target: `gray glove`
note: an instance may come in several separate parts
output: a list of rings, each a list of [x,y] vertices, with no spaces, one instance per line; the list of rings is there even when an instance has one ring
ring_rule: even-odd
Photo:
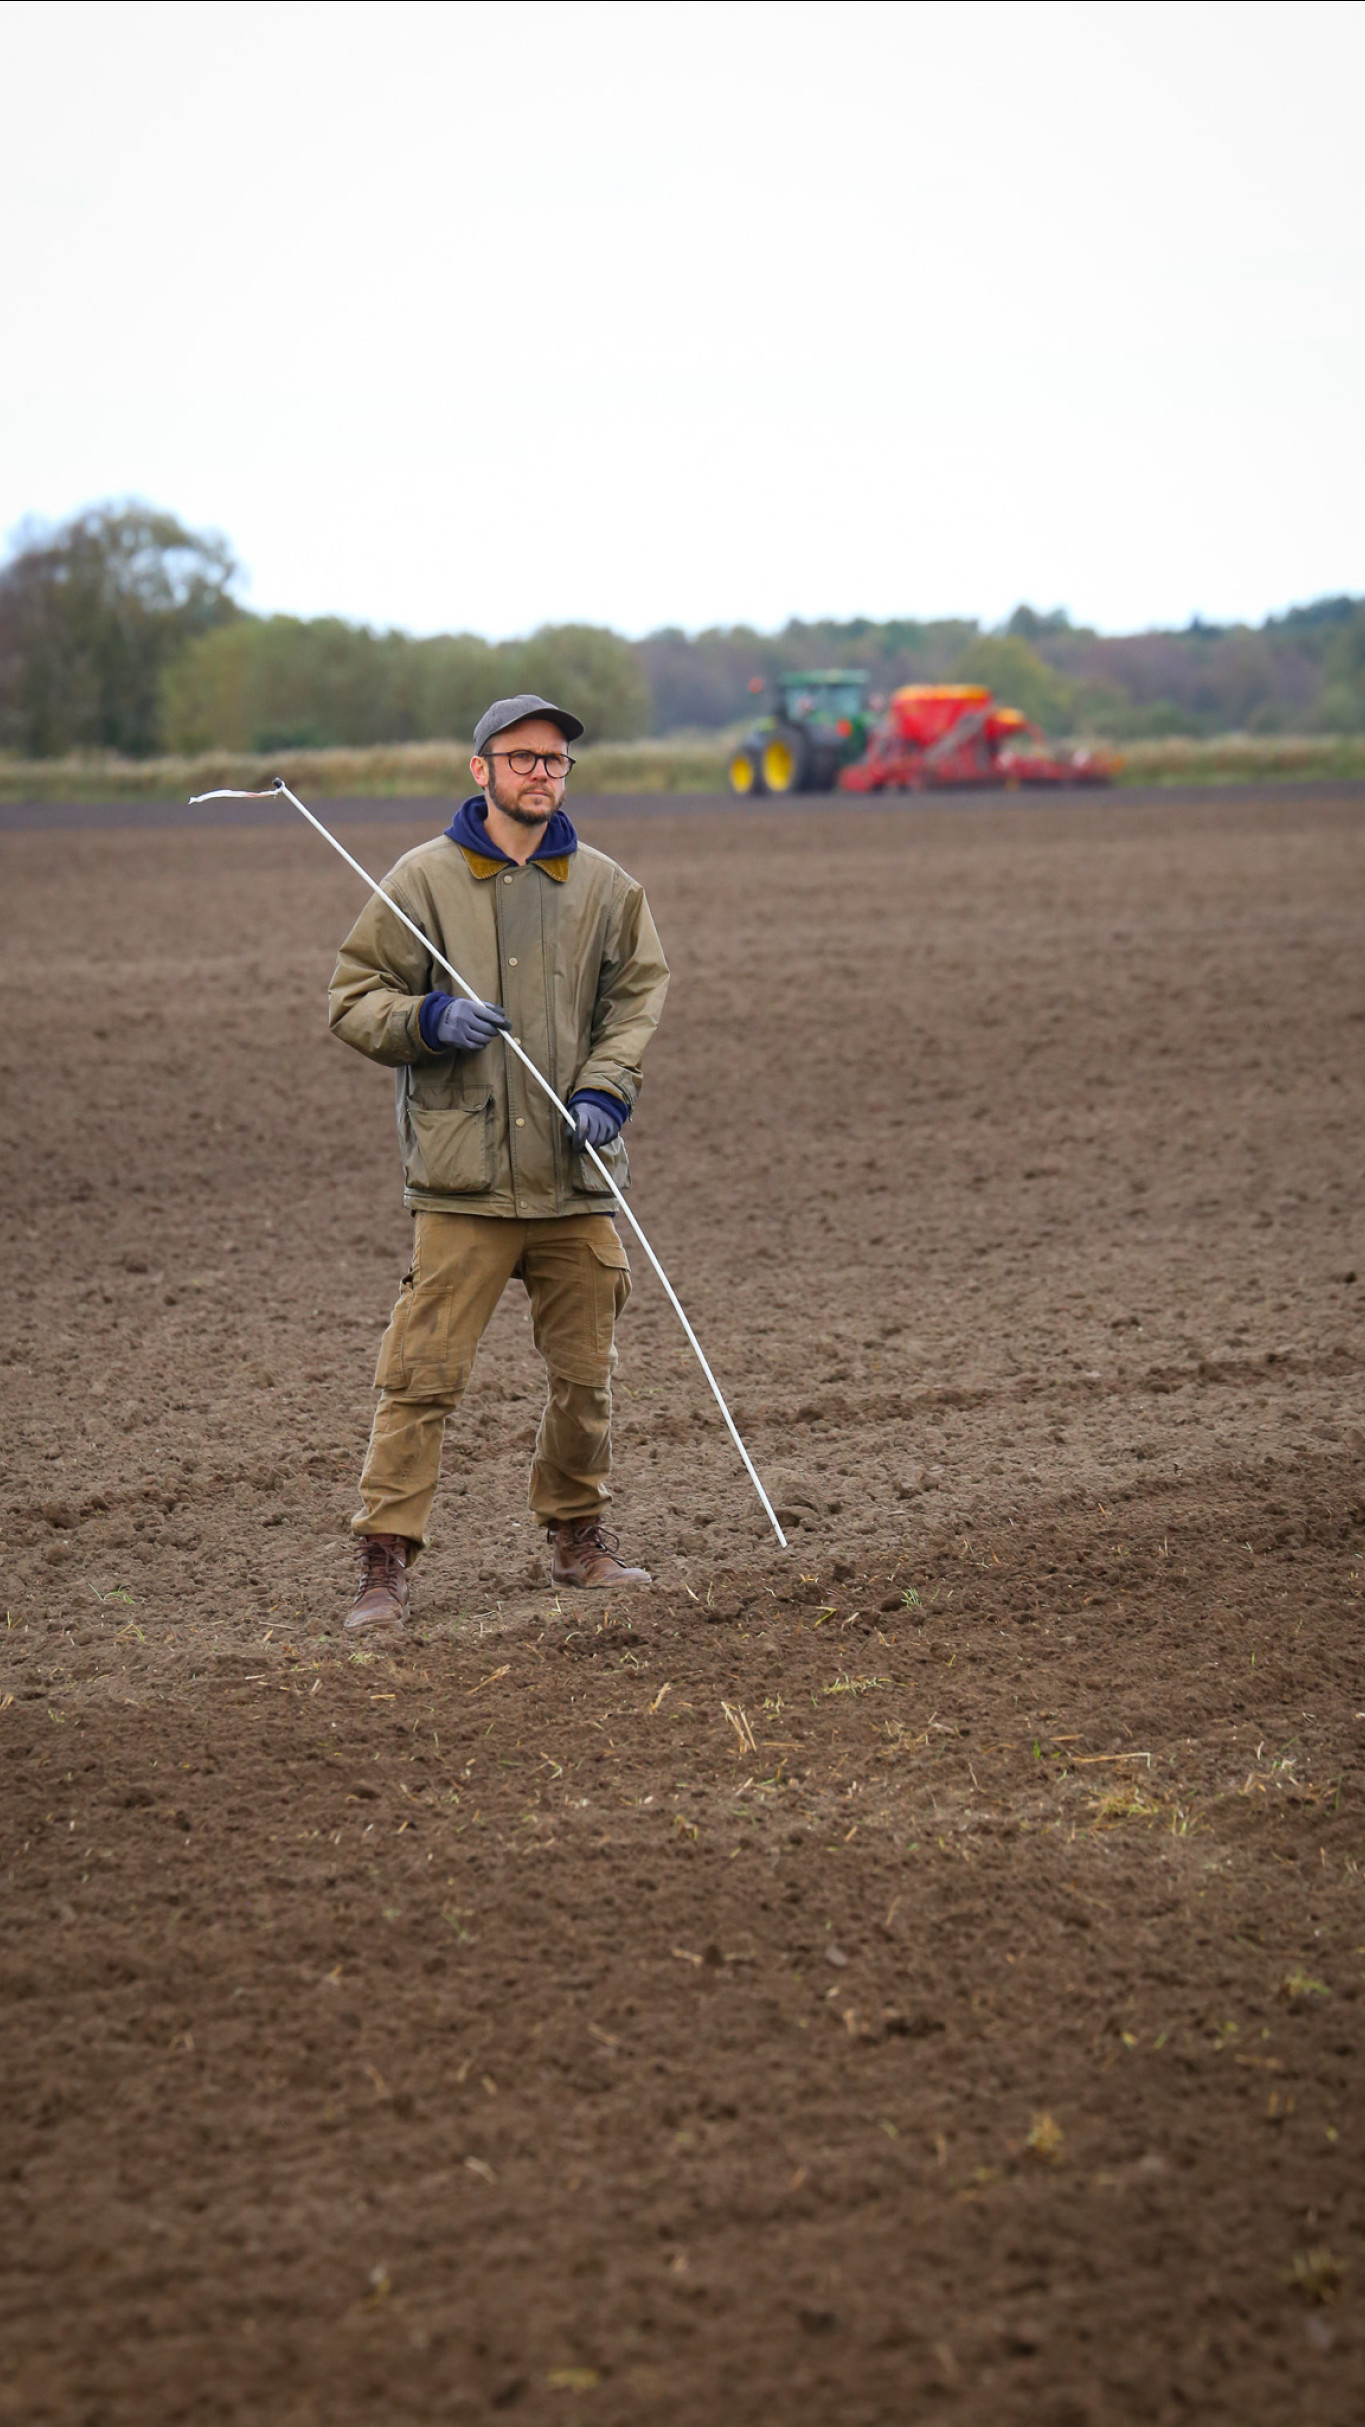
[[[622,1123],[595,1104],[580,1101],[573,1106],[577,1127],[573,1150],[580,1152],[589,1144],[598,1151],[617,1137]]]
[[[505,1011],[496,1004],[453,998],[442,1008],[435,1030],[437,1042],[442,1049],[472,1052],[486,1048],[499,1032],[510,1030],[511,1022]]]

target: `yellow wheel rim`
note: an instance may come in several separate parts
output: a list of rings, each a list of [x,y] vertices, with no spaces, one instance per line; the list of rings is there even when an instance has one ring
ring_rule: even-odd
[[[796,775],[795,755],[784,741],[775,738],[764,747],[762,763],[764,779],[768,789],[774,793],[785,793],[793,788]]]
[[[747,753],[737,753],[730,763],[729,775],[732,789],[736,794],[746,794],[752,791],[755,779],[755,774],[752,762]]]

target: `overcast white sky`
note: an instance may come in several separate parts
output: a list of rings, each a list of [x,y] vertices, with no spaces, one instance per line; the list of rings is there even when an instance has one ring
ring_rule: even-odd
[[[5,359],[0,385],[0,528],[136,494],[229,535],[254,607],[499,635],[578,618],[630,631],[835,613],[1005,616],[1021,598],[1109,628],[1249,617],[1329,591],[1365,589],[1361,172],[1365,12],[1354,3],[899,0],[499,0],[45,3],[0,7]]]

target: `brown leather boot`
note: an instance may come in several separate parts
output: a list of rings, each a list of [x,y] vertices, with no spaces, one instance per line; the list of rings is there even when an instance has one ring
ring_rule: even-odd
[[[362,1559],[360,1580],[354,1604],[344,1623],[348,1631],[376,1625],[404,1625],[408,1610],[408,1588],[406,1565],[411,1546],[406,1537],[392,1534],[374,1534],[361,1537]]]
[[[553,1549],[552,1579],[555,1584],[577,1587],[605,1588],[653,1583],[649,1571],[622,1563],[595,1516],[554,1522],[547,1528]]]

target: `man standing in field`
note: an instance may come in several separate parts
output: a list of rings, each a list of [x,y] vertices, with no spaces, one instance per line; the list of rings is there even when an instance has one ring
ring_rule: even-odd
[[[601,1529],[609,1491],[613,1328],[631,1290],[627,1254],[611,1218],[613,1201],[581,1151],[591,1142],[621,1187],[629,1177],[621,1130],[638,1098],[643,1054],[662,1011],[669,976],[642,887],[604,855],[581,844],[561,802],[581,721],[541,698],[528,694],[494,703],[477,724],[471,771],[483,794],[464,801],[447,832],[402,857],[383,886],[486,1001],[452,997],[422,945],[374,897],[343,943],[330,990],[330,1025],[350,1046],[394,1069],[407,1205],[415,1217],[414,1254],[380,1350],[375,1383],[381,1394],[360,1483],[361,1580],[347,1627],[403,1623],[408,1607],[407,1568],[423,1543],[438,1480],[445,1423],[466,1389],[480,1338],[509,1280],[520,1277],[530,1296],[534,1339],[548,1369],[548,1392],[530,1472],[530,1507],[550,1535],[556,1585],[610,1587],[650,1582],[645,1570],[623,1564]],[[577,1138],[499,1039],[509,1028],[577,1117]]]

